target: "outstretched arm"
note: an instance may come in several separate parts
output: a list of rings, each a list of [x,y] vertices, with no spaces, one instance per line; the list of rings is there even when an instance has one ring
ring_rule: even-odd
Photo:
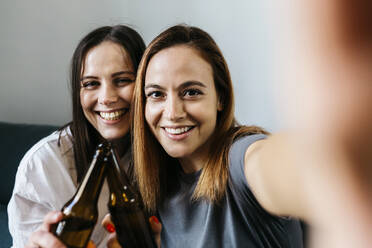
[[[288,132],[277,134],[248,148],[246,155],[246,177],[261,204],[268,210],[277,214],[288,214],[302,217],[312,225],[312,247],[369,247],[372,242],[370,232],[372,225],[372,69],[372,2],[365,0],[348,1],[344,0],[316,1],[288,1],[291,28],[284,41],[291,50],[287,53],[282,69],[285,90],[290,93],[280,111],[287,113]],[[280,2],[287,5],[287,0]]]

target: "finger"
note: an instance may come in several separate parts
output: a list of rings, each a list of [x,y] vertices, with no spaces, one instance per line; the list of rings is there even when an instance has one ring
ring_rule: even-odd
[[[160,234],[162,227],[162,226],[157,217],[155,216],[151,216],[149,219],[150,224],[152,231],[154,235]]]
[[[51,233],[47,231],[43,230],[39,230],[33,233],[32,233],[26,246],[26,247],[31,248],[40,247],[49,248],[47,247],[54,248],[66,248],[64,244],[55,236]]]
[[[107,247],[110,248],[121,248],[121,246],[118,241],[116,237],[116,233],[114,233],[110,234],[110,235],[107,242]]]
[[[44,218],[43,223],[39,229],[40,230],[46,231],[49,232],[51,227],[51,225],[56,223],[62,219],[63,215],[60,211],[50,211]]]
[[[91,239],[88,243],[86,248],[96,248],[96,245],[95,244]]]
[[[116,232],[115,231],[115,227],[112,221],[111,222],[111,218],[110,214],[107,214],[103,219],[101,223],[102,226],[110,233]]]
[[[149,219],[150,224],[154,237],[156,243],[159,248],[160,246],[160,236],[162,228],[162,226],[157,217],[155,216],[151,216]]]

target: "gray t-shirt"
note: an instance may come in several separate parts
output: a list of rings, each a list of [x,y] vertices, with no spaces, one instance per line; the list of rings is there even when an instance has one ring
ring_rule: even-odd
[[[219,204],[210,203],[204,200],[192,201],[190,200],[200,175],[201,171],[189,174],[185,174],[180,168],[178,176],[180,184],[175,192],[168,196],[158,210],[158,214],[162,224],[161,241],[161,248],[188,247],[194,248],[219,247],[274,247],[299,248],[303,247],[302,232],[299,222],[297,220],[281,217],[271,215],[260,206],[249,188],[244,173],[244,154],[249,145],[258,140],[265,138],[265,135],[249,135],[241,138],[235,141],[230,150],[229,155],[230,162],[229,179],[225,196]]]

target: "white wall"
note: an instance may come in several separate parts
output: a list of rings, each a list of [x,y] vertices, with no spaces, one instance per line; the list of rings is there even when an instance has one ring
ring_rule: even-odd
[[[228,63],[231,73],[235,90],[236,104],[236,116],[239,122],[246,124],[253,124],[260,125],[271,130],[276,129],[278,125],[274,115],[274,101],[272,97],[271,85],[274,81],[271,76],[271,48],[272,32],[269,26],[270,18],[270,0],[233,0],[229,1],[221,0],[191,0],[187,1],[159,0],[155,1],[147,0],[132,1],[129,5],[131,16],[136,18],[136,22],[143,34],[147,42],[166,28],[172,25],[183,23],[200,27],[210,33],[220,47]]]
[[[274,116],[274,104],[270,90],[274,81],[271,75],[271,32],[268,24],[270,0],[234,0],[230,1],[216,0],[191,0],[187,1],[169,0],[139,0],[133,1],[127,0],[107,1],[94,0],[75,1],[39,0],[29,1],[11,0],[0,3],[0,81],[0,121],[39,123],[62,124],[70,120],[70,99],[67,86],[69,61],[73,50],[80,38],[90,30],[101,25],[123,23],[129,24],[140,32],[147,43],[156,35],[169,26],[180,23],[184,23],[201,27],[213,36],[223,52],[230,68],[234,85],[236,98],[236,116],[241,123],[262,125],[270,130],[276,129],[277,125]]]
[[[75,47],[84,34],[101,25],[122,22],[129,22],[126,0],[107,1],[93,0],[76,1],[72,0],[59,1],[55,0],[7,0],[0,3],[0,90],[0,121],[5,121],[27,123],[44,123],[61,125],[71,120],[71,112],[70,95],[68,85],[69,62]]]

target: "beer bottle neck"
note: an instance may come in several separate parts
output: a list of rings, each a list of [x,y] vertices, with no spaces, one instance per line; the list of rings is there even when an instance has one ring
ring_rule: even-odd
[[[86,174],[75,195],[74,200],[75,201],[83,200],[87,202],[93,202],[97,203],[102,186],[105,176],[107,164],[107,158],[101,154],[98,155],[96,154]]]
[[[138,200],[136,195],[132,188],[127,175],[126,175],[125,171],[121,171],[117,155],[114,149],[111,149],[111,158],[109,162],[107,170],[108,170],[108,176],[107,178],[109,186],[111,197],[112,198],[112,194],[116,195],[114,201],[123,203],[128,204],[133,204]]]

